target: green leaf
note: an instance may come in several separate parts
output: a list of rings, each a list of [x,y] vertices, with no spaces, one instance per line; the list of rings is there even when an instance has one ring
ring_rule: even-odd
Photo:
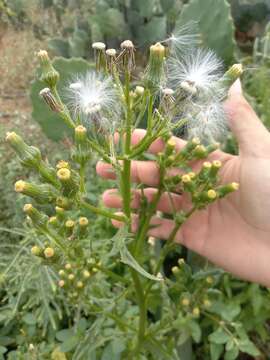
[[[28,314],[24,315],[22,319],[24,323],[26,323],[28,325],[34,325],[36,324],[36,320],[35,316],[31,313],[26,313]]]
[[[200,325],[195,321],[194,320],[190,320],[188,324],[190,331],[190,333],[193,339],[196,343],[199,343],[201,339],[202,333]]]
[[[254,343],[247,339],[242,341],[240,339],[239,346],[240,350],[243,352],[253,356],[258,356],[260,355],[260,351],[257,348]]]
[[[241,311],[241,306],[240,308],[239,304],[233,303],[228,303],[230,304],[226,304],[223,309],[222,309],[220,314],[224,320],[229,321],[229,322],[233,320],[238,316]]]
[[[225,353],[224,360],[234,360],[238,357],[239,353],[239,349],[236,347],[233,348]]]
[[[138,30],[138,39],[140,43],[140,44],[145,45],[146,43],[149,44],[159,41],[165,38],[167,30],[166,16],[155,16],[146,24],[139,27]]]
[[[62,342],[63,342],[71,338],[72,336],[73,338],[74,333],[73,329],[64,329],[62,330],[57,332],[56,335],[56,339]]]
[[[125,244],[125,239],[121,238],[120,240],[120,244],[119,249],[121,257],[121,261],[127,265],[128,265],[131,267],[143,276],[151,280],[157,281],[161,281],[164,280],[156,276],[152,275],[142,268],[136,260],[131,254],[127,248]]]
[[[225,344],[230,338],[230,337],[222,328],[218,328],[216,331],[209,335],[209,340],[212,342],[216,344]]]
[[[191,0],[186,4],[185,4],[177,22],[175,27],[180,27],[192,21],[198,23],[204,46],[214,49],[217,54],[220,57],[227,63],[232,63],[234,56],[235,45],[234,34],[234,26],[230,11],[230,7],[226,0],[203,0],[203,7],[201,0]]]
[[[218,360],[223,353],[224,349],[224,346],[221,344],[210,343],[210,350],[211,360]]]
[[[69,338],[61,344],[60,349],[61,352],[68,352],[72,350],[78,345],[79,341],[78,335],[77,337],[76,335]]]
[[[6,347],[0,346],[0,354],[2,354],[6,353],[8,349]]]

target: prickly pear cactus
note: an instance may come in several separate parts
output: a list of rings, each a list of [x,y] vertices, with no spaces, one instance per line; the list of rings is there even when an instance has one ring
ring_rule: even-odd
[[[42,99],[37,95],[44,86],[44,83],[38,79],[33,82],[30,95],[33,109],[32,116],[40,125],[46,135],[51,139],[56,141],[62,139],[70,133],[68,128],[59,117],[57,113],[52,113],[48,108]],[[59,82],[59,92],[64,94],[65,88],[67,82],[73,74],[77,74],[84,73],[88,70],[93,67],[93,65],[82,59],[77,58],[67,59],[59,57],[53,61],[53,65],[60,74],[61,79]]]
[[[230,7],[226,0],[191,0],[188,4],[184,5],[183,9],[177,21],[176,26],[180,26],[189,22],[194,21],[198,22],[199,29],[202,36],[203,43],[208,47],[214,49],[217,54],[227,63],[231,63],[233,59],[235,47],[234,34],[234,26],[230,11]]]

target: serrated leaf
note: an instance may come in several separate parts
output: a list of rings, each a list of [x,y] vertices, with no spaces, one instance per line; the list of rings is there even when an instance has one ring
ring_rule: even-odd
[[[136,260],[129,251],[126,245],[127,241],[130,236],[130,235],[127,230],[126,227],[122,227],[113,238],[114,243],[113,250],[112,248],[110,255],[118,253],[116,252],[120,252],[121,260],[122,262],[131,267],[143,276],[151,280],[158,281],[162,281],[163,279],[156,276],[152,275],[145,270]]]
[[[185,4],[176,24],[176,27],[180,27],[191,21],[197,22],[201,33],[204,46],[214,49],[217,54],[220,57],[227,63],[231,63],[234,57],[235,44],[234,35],[234,26],[230,11],[230,7],[226,0],[204,0],[202,5],[202,0],[191,0],[186,4]]]

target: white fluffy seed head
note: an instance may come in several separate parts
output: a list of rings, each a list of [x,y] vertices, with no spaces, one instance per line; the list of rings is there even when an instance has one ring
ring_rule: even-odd
[[[193,21],[191,21],[182,26],[177,26],[171,36],[165,40],[163,42],[168,44],[170,49],[170,50],[173,54],[178,53],[186,52],[187,50],[200,44],[201,40],[201,39],[197,22]]]
[[[118,91],[116,87],[115,88],[111,77],[105,76],[92,71],[91,71],[77,78],[75,82],[71,83],[68,90],[69,105],[77,115],[79,114],[86,123],[92,120],[98,121],[100,126],[103,127],[105,123],[111,127],[113,127],[118,120],[121,111]]]
[[[96,50],[103,50],[107,47],[106,46],[103,42],[95,42],[92,44],[92,48]]]
[[[212,143],[216,141],[222,140],[227,131],[227,118],[224,110],[222,104],[218,101],[214,99],[214,100],[207,103],[199,104],[191,104],[188,110],[186,115],[187,121],[187,134],[189,138],[198,137],[202,143]]]
[[[194,88],[198,91],[204,91],[202,92],[212,91],[215,84],[220,78],[222,74],[222,63],[215,54],[215,53],[210,50],[206,50],[199,48],[187,53],[184,57],[172,57],[169,61],[168,67],[168,71],[169,79],[171,83],[173,88],[183,88],[183,85],[188,84],[189,86]]]

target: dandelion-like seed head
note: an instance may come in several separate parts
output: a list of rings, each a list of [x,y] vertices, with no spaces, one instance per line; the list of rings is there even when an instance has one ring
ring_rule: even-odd
[[[176,27],[170,37],[164,40],[163,43],[165,43],[169,45],[170,51],[174,54],[183,52],[190,48],[200,44],[201,40],[201,39],[197,22],[193,21],[191,21],[181,26],[176,26]]]
[[[212,91],[216,83],[220,78],[222,74],[222,63],[215,54],[215,53],[210,50],[205,50],[199,48],[180,58],[178,57],[173,57],[169,60],[168,69],[168,76],[173,88],[186,90],[186,91],[194,95],[197,91],[208,92]]]
[[[191,109],[187,116],[187,129],[188,137],[191,138],[195,136],[199,138],[202,143],[210,143],[221,140],[227,132],[227,118],[221,102],[214,100],[202,105],[198,104],[190,104]]]
[[[100,127],[104,127],[104,125],[110,123],[110,126],[114,127],[119,118],[120,111],[118,90],[114,85],[112,78],[93,72],[89,72],[82,76],[78,77],[76,81],[71,83],[68,90],[69,103],[76,115],[80,115],[85,123],[86,124],[93,120],[98,123]]]

